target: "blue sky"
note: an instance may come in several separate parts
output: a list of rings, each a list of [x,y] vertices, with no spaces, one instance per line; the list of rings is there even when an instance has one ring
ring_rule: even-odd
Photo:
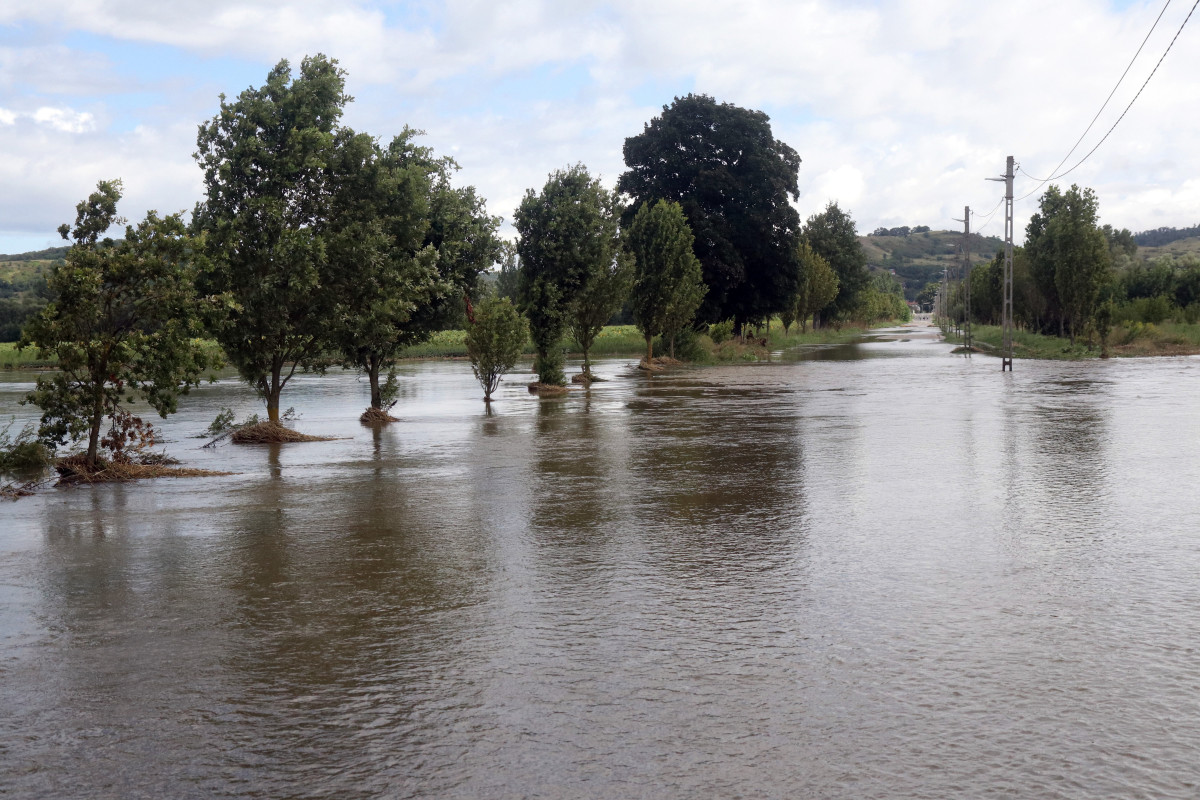
[[[190,209],[200,195],[200,173],[192,159],[197,125],[215,113],[219,96],[260,84],[275,61],[323,51],[343,64],[354,100],[345,123],[387,139],[407,124],[426,131],[425,143],[459,160],[459,181],[477,186],[493,213],[509,218],[525,189],[540,187],[550,171],[581,161],[611,185],[623,169],[621,145],[677,95],[694,91],[769,113],[776,136],[796,148],[803,160],[797,209],[807,217],[833,199],[852,212],[861,231],[899,224],[954,228],[965,204],[973,207],[986,234],[1002,231],[999,215],[984,219],[999,198],[998,186],[983,180],[1002,171],[1005,156],[1012,153],[1030,175],[1046,175],[1090,122],[1163,7],[1163,2],[1080,0],[967,4],[938,0],[859,2],[808,0],[560,2],[542,1],[350,2],[218,0],[153,3],[136,0],[5,0],[0,15],[0,252],[18,252],[60,243],[54,231],[102,177],[124,179],[126,217]],[[1141,98],[1104,146],[1067,179],[1097,189],[1104,221],[1133,230],[1200,223],[1200,149],[1190,112],[1200,99],[1200,20],[1193,19]],[[1192,6],[1172,3],[1116,96],[1078,152],[1090,150],[1136,92]],[[1036,204],[1038,184],[1021,176],[1016,226],[1021,230]]]

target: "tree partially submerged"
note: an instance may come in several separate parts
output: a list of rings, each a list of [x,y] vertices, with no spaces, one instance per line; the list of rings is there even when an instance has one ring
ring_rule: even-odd
[[[583,355],[582,375],[586,381],[594,380],[591,370],[590,351],[597,337],[614,314],[619,311],[629,295],[633,279],[633,260],[614,242],[615,254],[609,262],[594,264],[585,284],[572,303],[568,312],[568,327],[573,337],[580,347]]]
[[[528,328],[524,319],[507,298],[491,297],[484,300],[474,311],[474,321],[468,324],[466,335],[466,344],[473,371],[485,392],[484,401],[489,403],[503,375],[512,369],[521,355],[528,336]]]
[[[693,250],[694,238],[679,203],[660,200],[639,207],[628,229],[626,240],[635,264],[634,288],[631,297],[635,322],[646,341],[646,362],[653,361],[653,337],[662,336],[670,340],[670,353],[673,358],[676,333],[691,323],[707,291],[702,278],[702,265]]]
[[[344,73],[333,60],[321,55],[305,58],[295,78],[286,59],[272,68],[263,87],[247,89],[229,103],[222,94],[219,114],[199,128],[196,157],[204,172],[205,198],[197,207],[193,223],[204,235],[210,260],[197,282],[203,295],[229,295],[233,301],[212,326],[212,332],[241,376],[264,398],[270,422],[279,422],[280,393],[298,368],[313,367],[331,342],[333,307],[327,256],[331,194],[329,166],[334,155],[336,130],[345,105],[350,99],[344,92]]]
[[[528,320],[536,354],[534,367],[540,384],[565,385],[561,341],[572,305],[595,273],[613,263],[617,256],[619,207],[615,194],[607,190],[580,164],[553,173],[541,191],[528,190],[514,216],[514,225],[519,235],[517,250],[520,261],[520,305]]]
[[[709,323],[733,317],[738,325],[782,311],[785,300],[794,294],[796,275],[794,252],[801,223],[789,200],[798,199],[798,172],[801,159],[791,147],[773,137],[767,114],[716,101],[705,95],[688,95],[663,108],[663,113],[646,124],[643,133],[626,139],[623,152],[628,170],[619,178],[618,189],[634,198],[624,220],[628,224],[639,206],[663,199],[679,203],[695,239],[695,253],[703,267],[702,279],[708,290],[698,316]]]
[[[193,283],[197,252],[179,213],[161,218],[152,210],[138,226],[126,226],[124,240],[102,238],[109,228],[124,222],[115,211],[121,196],[121,182],[101,180],[95,192],[77,206],[76,224],[59,227],[63,238],[74,242],[63,263],[53,266],[48,282],[55,299],[25,327],[20,347],[37,346],[41,358],[56,357],[59,371],[40,378],[27,400],[43,409],[39,434],[44,441],[56,447],[77,440],[87,440],[83,466],[93,470],[98,464],[101,428],[106,418],[113,420],[112,445],[123,444],[131,427],[144,431],[145,425],[122,410],[122,404],[141,397],[164,418],[176,410],[178,395],[199,382],[210,361],[197,339],[201,332]]]

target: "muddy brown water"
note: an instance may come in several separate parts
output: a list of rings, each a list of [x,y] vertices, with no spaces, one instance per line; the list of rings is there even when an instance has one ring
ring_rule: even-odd
[[[376,432],[357,424],[368,389],[348,374],[300,377],[284,393],[305,432],[346,438],[304,445],[199,448],[198,434],[224,405],[242,415],[258,408],[252,392],[231,379],[197,390],[162,428],[186,465],[236,471],[236,476],[50,490],[0,508],[0,796],[19,798],[698,798],[1197,798],[1200,786],[1200,358],[1079,363],[1020,362],[1006,375],[993,358],[951,356],[949,346],[907,331],[860,344],[786,352],[771,362],[639,375],[627,359],[599,363],[608,380],[555,401],[530,398],[523,373],[503,384],[489,416],[465,362],[405,364],[397,425]],[[0,414],[31,415],[16,403],[32,376],[0,376]]]

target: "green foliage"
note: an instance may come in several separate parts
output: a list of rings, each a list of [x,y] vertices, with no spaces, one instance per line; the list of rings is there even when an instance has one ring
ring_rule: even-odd
[[[733,336],[734,328],[734,320],[726,320],[724,321],[711,324],[708,329],[708,334],[713,343],[719,345],[728,340]]]
[[[661,335],[671,343],[672,357],[674,353],[673,341],[678,333],[691,323],[707,291],[702,276],[702,264],[693,252],[693,236],[679,203],[660,200],[654,203],[644,203],[637,211],[627,231],[626,241],[635,263],[634,283],[631,301],[634,319],[647,341],[647,359],[652,358],[652,337]]]
[[[903,296],[903,290],[899,283],[889,273],[880,271],[874,274],[865,290],[860,293],[858,306],[854,314],[856,318],[869,325],[882,321],[895,320],[906,322],[911,319],[911,312]]]
[[[85,437],[88,442],[87,465],[95,465],[102,419],[119,415],[121,402],[141,396],[163,417],[175,411],[178,395],[197,383],[209,363],[207,351],[195,337],[199,330],[193,285],[197,252],[178,213],[161,219],[153,211],[136,227],[126,227],[124,240],[99,239],[112,225],[120,223],[115,210],[121,195],[120,181],[101,181],[96,192],[78,206],[75,227],[61,226],[60,234],[75,241],[64,263],[54,268],[48,283],[56,299],[25,327],[21,347],[36,346],[41,357],[56,357],[60,371],[40,379],[28,399],[43,410],[39,435],[54,446]]]
[[[616,195],[608,191],[579,164],[552,174],[540,193],[528,190],[515,214],[514,225],[519,235],[517,250],[520,261],[520,307],[527,317],[536,351],[535,367],[541,383],[560,385],[566,383],[560,344],[573,303],[595,274],[613,263],[617,254],[617,222],[619,207]]]
[[[803,332],[806,328],[808,319],[830,305],[837,298],[840,282],[829,262],[815,252],[808,241],[801,241],[797,248],[798,283],[795,295],[787,310],[791,320],[800,320]],[[785,334],[791,324],[785,321]]]
[[[15,417],[0,430],[0,473],[10,473],[43,469],[51,464],[52,453],[38,438],[36,428],[32,423],[27,423],[14,435],[10,432],[15,424]]]
[[[331,185],[337,127],[345,103],[344,74],[332,60],[320,55],[303,59],[299,75],[293,79],[287,60],[281,61],[270,71],[263,87],[246,89],[231,103],[222,94],[219,114],[199,128],[196,157],[204,173],[205,199],[197,206],[193,225],[204,234],[210,260],[197,282],[203,295],[228,298],[222,312],[211,319],[212,332],[239,373],[265,400],[270,421],[279,421],[279,394],[298,367],[317,367],[320,353],[331,345],[334,312],[328,261]]]
[[[475,322],[467,328],[466,344],[473,371],[485,392],[485,401],[489,401],[502,376],[512,368],[520,357],[528,335],[528,327],[521,315],[507,298],[488,298],[475,311]]]
[[[619,178],[618,189],[634,199],[623,220],[628,225],[641,207],[662,200],[679,203],[694,239],[695,254],[703,267],[701,279],[707,290],[698,318],[710,322],[734,317],[740,324],[781,310],[785,299],[793,294],[796,277],[793,258],[801,221],[788,200],[797,198],[800,158],[792,148],[773,137],[767,114],[716,101],[707,95],[690,95],[677,99],[646,125],[643,133],[626,139],[623,152],[628,170]]]
[[[405,347],[428,338],[452,310],[463,307],[463,297],[474,285],[479,271],[490,264],[499,246],[493,235],[499,220],[486,216],[471,190],[457,190],[448,185],[448,174],[455,166],[449,159],[435,159],[431,150],[412,144],[418,132],[406,127],[385,150],[368,136],[344,129],[338,132],[331,160],[333,214],[328,224],[328,282],[335,304],[333,336],[346,364],[363,370],[369,378],[372,408],[382,408],[386,401],[379,379]]]
[[[621,307],[629,296],[634,277],[633,259],[617,246],[614,258],[607,264],[597,264],[584,286],[572,302],[568,315],[568,326],[571,334],[582,350],[584,361],[582,369],[583,374],[591,376],[590,352],[597,337],[606,324]]]
[[[856,226],[852,218],[834,202],[830,202],[824,211],[809,218],[804,227],[803,237],[813,253],[826,261],[837,277],[837,294],[827,304],[813,310],[824,318],[845,320],[852,316],[859,303],[859,293],[865,289],[868,281],[865,253],[857,235]]]
[[[510,242],[502,242],[500,252],[500,269],[497,277],[496,288],[498,296],[518,302],[520,288],[519,261],[515,244]]]

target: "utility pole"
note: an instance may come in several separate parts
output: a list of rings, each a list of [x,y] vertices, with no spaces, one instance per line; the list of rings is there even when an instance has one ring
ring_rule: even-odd
[[[1012,371],[1013,363],[1013,322],[1012,318],[1013,310],[1013,200],[1014,156],[1008,156],[1006,162],[1006,173],[1000,177],[986,179],[993,181],[1004,181],[1006,185],[1005,257],[1004,262],[1002,320],[1002,371]]]
[[[970,279],[971,274],[970,235],[970,206],[964,206],[964,218],[960,221],[964,223],[964,236],[962,248],[964,259],[962,271],[963,277],[963,288],[962,292],[964,308],[963,345],[965,352],[968,356],[972,353],[973,341],[971,310]]]

